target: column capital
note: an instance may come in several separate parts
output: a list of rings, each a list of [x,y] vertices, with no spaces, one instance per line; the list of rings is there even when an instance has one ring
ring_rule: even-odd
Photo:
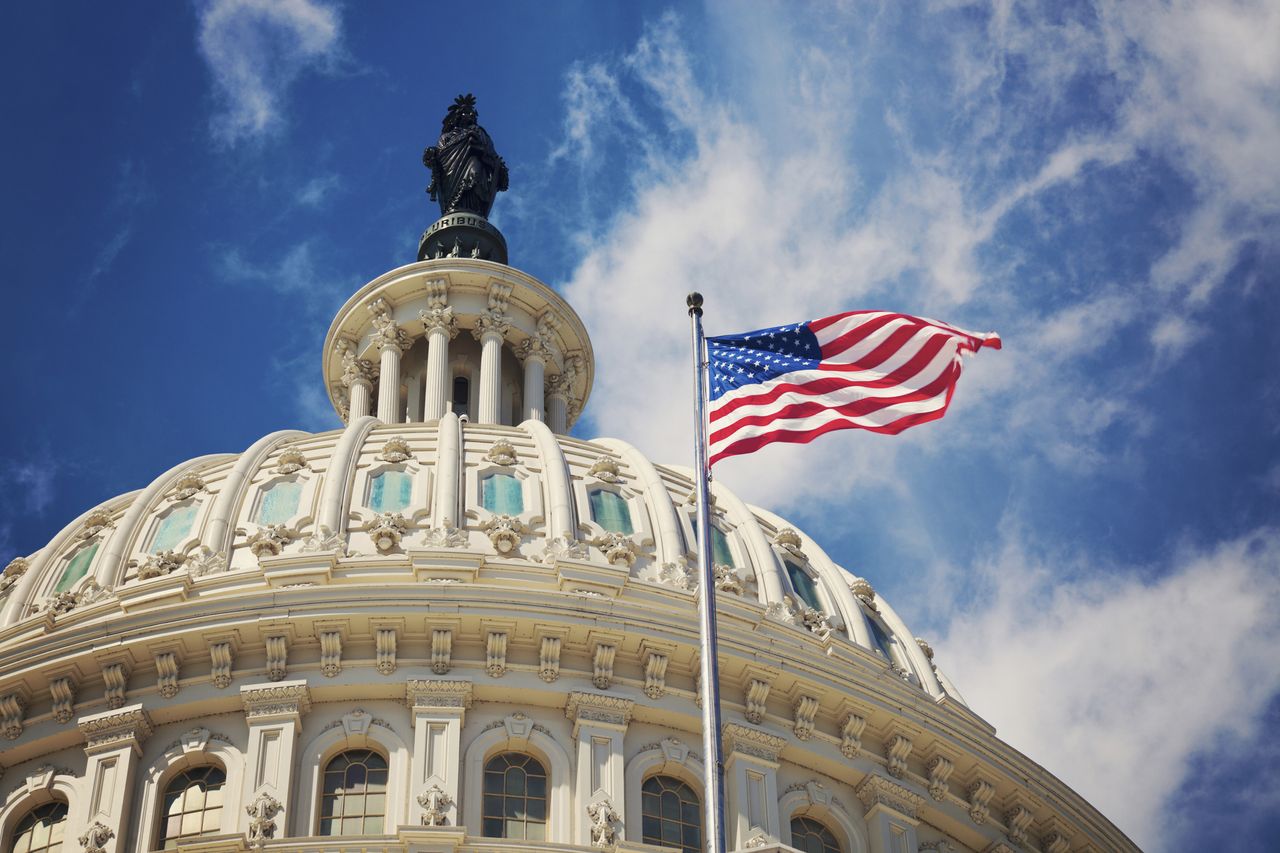
[[[570,353],[565,356],[563,368],[560,373],[551,376],[547,384],[547,396],[560,396],[568,400],[572,395],[572,386],[582,372],[584,364],[582,355],[578,353]]]
[[[570,692],[565,709],[566,717],[574,722],[575,737],[580,726],[585,723],[624,731],[629,723],[635,703],[631,700],[616,697],[576,691]]]
[[[496,335],[501,341],[510,327],[510,317],[498,309],[488,309],[477,316],[472,332],[473,337],[477,340],[483,342],[485,338],[491,335]]]
[[[284,718],[291,718],[299,722],[301,715],[309,712],[311,703],[309,689],[305,680],[295,680],[261,684],[242,685],[240,692],[245,716],[251,723]]]
[[[86,739],[85,752],[90,755],[130,746],[137,752],[141,752],[141,742],[151,734],[153,727],[149,716],[141,704],[133,705],[80,718],[77,724]]]
[[[362,384],[371,389],[372,381],[375,371],[370,361],[358,358],[353,345],[347,340],[339,338],[335,345],[335,351],[340,355],[343,370],[342,377],[342,384],[348,388],[356,384]]]
[[[530,336],[518,345],[515,349],[515,353],[518,359],[523,363],[531,359],[535,359],[545,364],[552,362],[553,350],[550,343],[537,336]]]
[[[781,751],[787,744],[787,739],[751,727],[736,723],[726,723],[722,730],[725,754],[735,753],[775,764]]]
[[[393,348],[400,352],[406,351],[411,344],[409,337],[406,332],[395,323],[391,313],[391,307],[385,299],[380,297],[373,300],[368,304],[367,308],[372,317],[372,322],[374,329],[373,339],[376,346],[383,351]]]
[[[457,320],[452,307],[447,305],[442,305],[438,307],[434,307],[429,310],[424,309],[419,312],[419,316],[426,334],[430,335],[433,331],[443,331],[451,339],[457,336],[458,332]]]
[[[473,692],[473,685],[471,681],[459,680],[443,680],[411,679],[406,682],[406,700],[411,710],[442,709],[461,712],[471,707]]]
[[[895,781],[873,773],[867,775],[855,789],[855,794],[863,804],[868,817],[877,808],[887,809],[896,813],[903,818],[914,822],[917,818],[918,812],[925,806],[925,799],[921,796]]]

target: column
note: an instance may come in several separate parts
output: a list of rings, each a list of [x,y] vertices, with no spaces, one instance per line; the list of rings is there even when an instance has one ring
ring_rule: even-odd
[[[787,740],[738,723],[729,723],[723,727],[723,746],[725,757],[726,820],[726,843],[730,850],[760,846],[780,839],[777,782],[778,757]]]
[[[914,793],[895,781],[875,774],[870,774],[854,789],[865,809],[865,819],[872,853],[915,853],[918,843],[916,829],[919,811],[925,804],[924,798]]]
[[[567,400],[564,394],[558,393],[553,388],[548,390],[548,394],[546,400],[548,412],[548,424],[552,432],[556,434],[567,434]]]
[[[588,806],[607,799],[618,817],[617,828],[620,837],[624,834],[625,818],[624,765],[623,740],[634,706],[633,700],[582,692],[571,692],[566,707],[566,714],[574,723],[573,735],[576,745],[576,782],[574,823],[575,843],[586,847],[592,843]]]
[[[420,313],[428,343],[427,365],[424,386],[424,421],[438,420],[448,411],[451,400],[451,392],[449,372],[449,341],[457,335],[457,324],[450,306],[442,305]]]
[[[544,373],[547,354],[547,350],[537,338],[531,337],[521,345],[518,355],[522,358],[524,367],[524,380],[523,397],[524,407],[523,418],[545,421],[544,384]]]
[[[417,375],[406,376],[407,396],[405,418],[405,423],[413,423],[422,420],[423,402],[422,398],[423,384],[422,377]]]
[[[372,366],[369,361],[357,358],[353,346],[347,340],[339,339],[336,349],[341,358],[343,367],[342,383],[348,389],[349,399],[348,421],[353,421],[370,413],[370,400],[372,385]]]
[[[494,308],[481,313],[471,334],[481,343],[481,370],[477,419],[479,423],[500,423],[499,415],[501,396],[501,358],[503,341],[509,322],[505,314]]]
[[[461,759],[460,735],[466,709],[470,707],[472,699],[472,683],[468,681],[451,681],[410,679],[406,686],[406,698],[413,715],[414,739],[411,773],[409,823],[416,825],[439,826],[459,826],[460,777]]]
[[[548,425],[554,434],[565,434],[568,430],[568,408],[574,382],[582,369],[583,361],[581,354],[573,353],[565,356],[563,369],[559,374],[553,375],[547,384],[546,401],[548,412]]]
[[[398,340],[382,338],[378,343],[380,350],[379,393],[377,415],[380,420],[388,424],[400,422],[399,411],[399,373],[401,350]]]
[[[296,742],[301,729],[301,716],[311,709],[309,691],[305,679],[245,685],[241,687],[241,699],[249,730],[248,750],[246,757],[246,776],[239,804],[227,804],[237,810],[241,831],[247,831],[249,819],[245,809],[264,795],[274,802],[274,834],[275,838],[287,837],[289,822],[295,816],[291,799],[297,755]],[[310,834],[310,828],[301,828],[302,835]]]
[[[66,834],[68,840],[87,834],[100,846],[112,853],[132,848],[129,829],[133,826],[131,796],[136,783],[136,771],[142,743],[152,732],[152,724],[141,703],[114,710],[83,717],[77,723],[86,740],[85,750],[88,757],[85,774],[87,795],[82,802],[72,802],[72,812]]]

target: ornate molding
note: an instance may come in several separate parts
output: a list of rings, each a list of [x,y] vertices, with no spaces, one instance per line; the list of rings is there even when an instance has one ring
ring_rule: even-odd
[[[161,553],[149,554],[138,567],[137,580],[146,580],[169,574],[181,568],[186,561],[185,555],[176,553],[170,549]]]
[[[188,499],[200,492],[207,491],[206,483],[197,471],[192,470],[183,474],[174,485],[174,492],[170,496],[170,500],[176,502]]]
[[[364,526],[373,541],[376,549],[381,553],[387,553],[400,546],[402,538],[407,532],[410,526],[409,522],[402,514],[393,512],[383,512],[372,519]]]
[[[486,649],[486,673],[493,678],[500,678],[506,673],[506,661],[508,641],[508,634],[504,632],[492,631],[487,634]]]
[[[635,704],[633,700],[610,696],[574,691],[569,694],[565,708],[566,717],[575,723],[575,732],[579,724],[586,722],[624,728],[629,724]]]
[[[123,663],[116,662],[102,666],[102,675],[105,688],[104,694],[106,699],[106,703],[109,709],[118,709],[124,706],[126,698],[127,683],[129,672]]]
[[[270,556],[276,556],[282,553],[283,549],[298,535],[285,524],[270,524],[261,527],[247,538],[246,543],[251,552],[259,559]]]
[[[977,825],[982,825],[988,820],[990,813],[989,803],[995,792],[994,786],[985,780],[979,778],[972,782],[968,788],[969,817]]]
[[[500,554],[508,554],[516,550],[523,540],[521,535],[526,529],[525,525],[517,518],[506,514],[498,514],[490,517],[481,526],[496,551]]]
[[[467,709],[472,706],[473,682],[461,680],[431,680],[409,679],[406,684],[406,701],[411,709],[454,708]]]
[[[631,538],[625,534],[612,531],[608,531],[591,539],[591,544],[599,548],[609,563],[630,567],[634,564],[637,554],[635,545]]]
[[[945,756],[936,753],[926,766],[926,771],[928,775],[928,789],[931,797],[937,801],[942,801],[946,798],[948,791],[948,779],[955,768],[953,762]]]
[[[652,700],[660,699],[665,693],[665,677],[669,662],[668,655],[650,651],[645,660],[645,680],[644,691],[646,696]]]
[[[393,674],[397,667],[397,634],[394,628],[378,628],[375,632],[375,647],[376,659],[375,668],[378,673],[385,676]]]
[[[301,450],[294,446],[286,446],[277,458],[277,463],[274,469],[275,473],[286,475],[295,473],[305,468],[309,468],[309,462]]]
[[[878,612],[878,607],[875,602],[875,591],[871,584],[865,579],[860,577],[855,576],[850,578],[848,582],[850,590],[856,598],[873,611]]]
[[[241,688],[241,697],[245,714],[250,720],[265,717],[293,715],[299,716],[308,712],[311,707],[310,690],[302,680],[274,685],[246,685]]]
[[[887,772],[895,778],[903,779],[907,772],[907,760],[911,753],[913,745],[910,739],[899,733],[894,733],[884,741],[887,764]]]
[[[22,734],[26,705],[26,697],[16,692],[0,696],[0,733],[6,739],[15,740]]]
[[[798,739],[804,741],[809,740],[813,733],[816,719],[820,704],[817,698],[806,695],[801,695],[794,704],[793,732]]]
[[[587,475],[606,483],[616,483],[621,479],[619,466],[616,460],[607,455],[599,455],[588,470]]]
[[[137,746],[152,733],[153,727],[149,716],[140,704],[112,712],[108,712],[92,715],[81,719],[77,725],[86,738],[86,751],[97,751],[129,745]]]
[[[857,757],[862,747],[861,738],[867,723],[865,718],[855,713],[849,713],[841,723],[841,751],[844,756],[851,759]]]
[[[433,784],[416,797],[418,804],[423,808],[422,821],[422,826],[444,826],[447,822],[447,815],[449,808],[453,803],[453,799],[437,784]]]
[[[266,656],[266,674],[269,681],[282,681],[287,674],[288,639],[284,636],[267,636],[264,641]]]
[[[590,846],[597,849],[612,849],[616,846],[619,839],[618,828],[621,824],[621,817],[616,810],[607,796],[602,797],[586,805],[586,810],[590,826]]]
[[[335,677],[341,673],[342,638],[339,630],[325,630],[318,634],[321,652],[321,672],[323,676],[330,678]]]
[[[855,789],[855,793],[863,804],[865,811],[869,812],[877,806],[883,806],[914,820],[925,804],[925,799],[897,782],[875,774],[869,774]]]
[[[802,541],[797,531],[790,527],[785,527],[777,531],[773,539],[774,544],[793,556],[801,560],[808,560],[802,549]]]
[[[76,681],[68,675],[51,679],[49,688],[52,704],[52,716],[58,722],[64,724],[70,722],[74,715],[74,706],[77,689]]]
[[[540,645],[539,678],[548,684],[557,680],[559,676],[562,641],[559,637],[544,636],[541,640]]]
[[[234,660],[234,650],[231,643],[224,641],[210,644],[209,648],[211,661],[211,680],[216,688],[224,689],[230,685]]]
[[[614,663],[617,649],[615,644],[598,643],[595,647],[593,658],[593,684],[597,689],[606,690],[610,688],[612,684]]]
[[[787,744],[786,739],[746,726],[735,723],[727,723],[723,729],[723,739],[726,754],[734,752],[771,762],[776,762],[781,751]]]
[[[766,711],[766,701],[771,688],[771,682],[762,678],[749,676],[743,686],[745,710],[744,714],[749,723],[758,724],[763,721]]]
[[[180,664],[176,654],[172,650],[155,654],[154,659],[157,675],[157,685],[159,693],[166,699],[174,698],[179,691],[178,679]]]
[[[89,539],[106,529],[114,527],[111,513],[104,508],[99,507],[92,511],[86,518],[78,535],[82,539]]]
[[[432,634],[431,646],[432,658],[432,671],[437,674],[447,674],[451,668],[452,631],[447,629],[433,629]]]
[[[84,834],[78,838],[78,843],[83,849],[83,853],[106,853],[106,846],[115,836],[114,830],[98,821],[95,821]]]
[[[276,827],[274,819],[282,810],[281,804],[264,790],[258,793],[252,803],[244,808],[251,819],[247,831],[247,839],[250,846],[262,849],[268,841],[274,839]]]

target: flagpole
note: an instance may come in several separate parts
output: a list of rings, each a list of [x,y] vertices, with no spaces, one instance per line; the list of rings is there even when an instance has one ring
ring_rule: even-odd
[[[705,849],[710,853],[726,853],[723,753],[721,739],[720,698],[714,572],[711,557],[709,494],[709,472],[707,457],[705,345],[702,324],[702,294],[694,292],[688,295],[686,302],[690,316],[695,374],[695,479],[697,491],[697,543],[699,578],[698,590],[700,649],[700,673],[704,759],[704,799]]]

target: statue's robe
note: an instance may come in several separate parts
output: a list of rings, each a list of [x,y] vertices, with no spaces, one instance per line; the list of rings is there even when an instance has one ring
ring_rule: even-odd
[[[437,189],[443,215],[458,211],[469,211],[487,217],[500,186],[500,172],[502,165],[487,131],[477,124],[453,129],[442,136],[437,146],[437,160],[440,170],[439,185]]]

